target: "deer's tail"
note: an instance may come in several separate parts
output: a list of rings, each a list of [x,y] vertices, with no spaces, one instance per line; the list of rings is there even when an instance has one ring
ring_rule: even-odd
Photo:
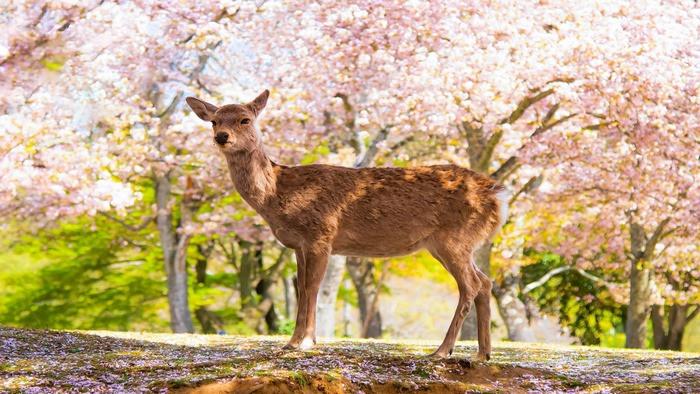
[[[482,242],[489,242],[498,231],[506,222],[508,215],[508,210],[511,193],[506,187],[500,184],[494,183],[488,190],[489,200],[486,218],[485,232],[485,236]]]

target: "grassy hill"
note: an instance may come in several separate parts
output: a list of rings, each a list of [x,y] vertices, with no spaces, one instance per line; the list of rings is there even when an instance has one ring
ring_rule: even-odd
[[[347,340],[322,341],[315,350],[304,352],[285,352],[280,349],[286,337],[244,337],[108,332],[65,332],[0,328],[0,392],[139,392],[262,393],[314,392],[337,393],[345,392],[386,393],[419,391],[426,392],[615,392],[700,392],[700,354],[650,351],[635,351],[536,344],[496,343],[491,362],[479,363],[468,361],[477,348],[474,342],[460,342],[452,358],[444,360],[434,360],[424,357],[438,345],[432,342]]]

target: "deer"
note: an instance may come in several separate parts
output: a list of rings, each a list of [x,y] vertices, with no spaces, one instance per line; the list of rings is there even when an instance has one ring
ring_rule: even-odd
[[[284,246],[294,250],[297,264],[298,302],[295,327],[289,342],[282,348],[288,350],[306,350],[316,344],[315,328],[317,295],[331,254],[372,258],[383,258],[408,255],[420,250],[427,250],[455,279],[459,293],[458,304],[443,342],[431,356],[437,358],[450,357],[462,325],[474,302],[477,314],[478,360],[489,360],[491,351],[490,334],[490,306],[491,280],[475,264],[473,254],[478,247],[492,238],[506,220],[509,195],[506,188],[489,177],[456,165],[436,165],[404,168],[388,167],[352,168],[321,164],[288,166],[275,163],[266,154],[256,122],[267,103],[270,92],[266,89],[249,103],[217,106],[194,97],[186,97],[186,103],[200,119],[211,123],[215,145],[225,158],[233,185],[242,198],[266,221],[277,240]]]

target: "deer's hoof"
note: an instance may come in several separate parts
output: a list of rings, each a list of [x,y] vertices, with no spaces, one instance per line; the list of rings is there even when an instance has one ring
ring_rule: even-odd
[[[490,353],[478,353],[476,358],[478,362],[479,361],[489,361],[490,359]]]
[[[307,337],[308,338],[304,338],[298,348],[301,350],[308,350],[312,348],[315,344],[315,340],[311,338]]]
[[[295,350],[299,348],[299,344],[295,344],[291,342],[288,343],[282,347],[282,350]]]
[[[428,355],[427,358],[431,359],[438,360],[444,359],[449,357],[449,353],[451,353],[447,351],[443,351],[438,349],[438,350]]]

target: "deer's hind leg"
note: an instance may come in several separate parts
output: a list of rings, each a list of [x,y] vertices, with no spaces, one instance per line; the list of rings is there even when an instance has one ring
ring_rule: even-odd
[[[492,285],[491,279],[485,274],[475,267],[476,272],[481,282],[481,287],[474,301],[477,314],[477,329],[478,343],[479,347],[477,356],[479,360],[485,361],[490,359],[491,348],[490,335],[490,301]]]
[[[455,279],[457,283],[459,292],[459,300],[456,310],[445,337],[442,343],[434,354],[432,355],[436,357],[446,357],[451,354],[465,318],[469,311],[472,302],[474,301],[482,287],[482,282],[477,273],[475,265],[473,263],[472,248],[463,241],[447,239],[428,248],[430,252],[448,271]],[[478,313],[483,307],[477,309]]]

